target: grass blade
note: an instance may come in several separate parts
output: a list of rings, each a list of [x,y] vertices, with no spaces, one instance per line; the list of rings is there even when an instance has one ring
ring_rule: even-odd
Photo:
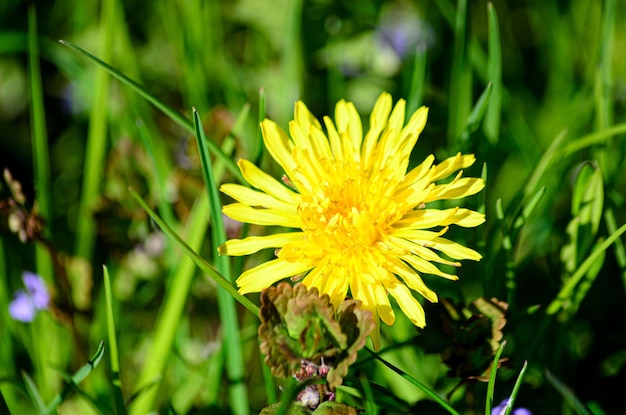
[[[240,338],[236,307],[234,300],[227,291],[218,288],[218,304],[222,326],[225,332],[224,337],[227,364],[226,368],[230,383],[230,401],[232,410],[236,414],[249,414],[249,409],[247,391],[245,385],[242,381],[245,375],[242,346]],[[194,109],[193,114],[197,140],[205,183],[209,200],[212,229],[211,236],[213,244],[213,252],[217,252],[217,248],[227,240],[223,224],[220,199],[216,182],[214,176],[207,144],[207,140],[203,130],[198,112]],[[218,271],[223,275],[231,275],[229,258],[225,256],[216,256],[214,260]]]
[[[422,46],[418,46],[415,53],[413,64],[413,68],[406,107],[406,122],[410,117],[418,108],[422,103],[425,81],[427,62],[427,53],[426,48]]]
[[[523,366],[517,379],[512,392],[510,396],[507,401],[505,409],[505,415],[510,415],[514,405],[517,395],[527,368],[527,361],[524,361]]]
[[[460,414],[446,401],[425,385],[420,382],[397,367],[383,359],[376,353],[367,348],[366,349],[369,353],[373,355],[374,358],[382,363],[390,369],[412,384],[417,387],[424,392],[431,398],[451,414],[456,415]]]
[[[467,0],[458,0],[455,21],[455,39],[450,82],[449,89],[448,140],[452,143],[462,136],[462,132],[469,114],[471,105],[471,91],[472,73],[468,61],[466,44],[467,22]]]
[[[45,404],[34,382],[30,376],[26,372],[22,372],[22,374],[28,395],[32,403],[36,410],[40,414],[45,413],[46,409]]]
[[[615,255],[617,263],[621,271],[623,284],[626,290],[626,252],[621,238],[617,238],[615,241]],[[612,208],[608,207],[605,211],[605,221],[607,228],[610,233],[616,233],[617,227],[614,213]]]
[[[31,125],[33,140],[33,155],[34,175],[36,194],[36,201],[40,217],[49,225],[44,230],[44,236],[50,238],[50,231],[49,227],[51,214],[50,176],[48,138],[45,117],[41,76],[39,62],[39,51],[37,31],[37,16],[34,6],[30,6],[28,11],[29,31],[28,53],[29,57],[30,105]],[[45,279],[47,283],[51,283],[53,276],[53,266],[50,254],[44,246],[36,245],[36,253],[37,273]]]
[[[461,134],[461,139],[465,140],[469,139],[470,134],[474,132],[478,127],[487,109],[488,103],[489,103],[492,89],[492,84],[488,82],[488,85],[480,96],[473,108],[469,116],[466,121],[466,125]]]
[[[181,248],[203,272],[213,279],[215,282],[223,288],[241,304],[256,316],[258,317],[259,313],[259,308],[251,301],[246,297],[238,293],[237,289],[209,263],[197,254],[184,240],[158,216],[133,189],[129,189],[130,194],[135,200],[150,216],[157,224],[163,232]]]
[[[110,277],[107,267],[103,265],[103,272],[106,307],[106,317],[110,359],[110,365],[113,378],[112,382],[113,386],[113,398],[117,414],[122,415],[126,414],[126,410],[123,397],[120,374],[117,337],[116,336],[116,326],[113,308],[113,300]]]
[[[578,268],[574,274],[570,277],[561,289],[556,297],[547,308],[546,313],[549,314],[554,314],[560,310],[563,306],[564,302],[572,296],[574,288],[578,283],[592,267],[597,259],[603,254],[606,249],[620,237],[620,235],[626,232],[626,223],[613,233],[605,240],[597,245],[590,255],[586,259]]]
[[[506,268],[505,273],[506,281],[505,283],[507,291],[507,301],[510,307],[512,303],[516,286],[513,258],[513,243],[509,229],[506,223],[506,219],[502,205],[501,199],[497,199],[496,204],[496,215],[500,225],[503,237],[502,241],[502,245],[506,258]]]
[[[129,413],[142,415],[151,411],[160,399],[158,394],[160,383],[166,374],[166,368],[172,352],[175,338],[184,310],[195,273],[195,268],[192,259],[184,256],[172,269],[171,273],[154,331],[153,338],[143,367],[136,385],[136,390],[144,389],[144,392],[138,395],[136,400],[130,405]],[[204,242],[209,222],[208,208],[208,200],[204,194],[196,199],[186,225],[186,239],[189,243],[188,248],[194,252],[198,251]],[[147,385],[155,385],[149,389]]]
[[[496,375],[499,364],[500,357],[506,345],[506,341],[503,341],[495,354],[490,373],[487,389],[486,401],[485,406],[485,415],[491,415],[491,411],[493,406],[493,398],[495,387],[495,383]]]
[[[569,387],[568,387],[548,370],[546,370],[546,378],[549,382],[561,395],[565,400],[578,415],[593,415],[585,406],[575,395]]]
[[[193,134],[195,133],[193,123],[170,107],[162,101],[152,95],[142,86],[102,60],[76,45],[66,40],[58,41],[99,66],[111,75],[132,89],[183,128]],[[224,163],[226,167],[238,180],[244,182],[239,170],[233,160],[227,155],[213,142],[208,142],[209,150]]]
[[[620,123],[604,130],[588,134],[573,141],[564,146],[558,153],[558,157],[564,158],[572,154],[591,146],[607,142],[614,136],[620,135],[626,132],[626,123]],[[555,146],[552,144],[551,148]]]
[[[55,412],[57,407],[65,400],[78,384],[84,380],[98,365],[104,354],[104,342],[101,341],[95,354],[90,360],[71,376],[63,390],[55,397],[42,413],[45,414],[50,414]]]
[[[46,225],[41,232],[43,237],[49,242],[52,234],[50,229],[52,208],[48,142],[40,67],[36,9],[32,5],[28,10],[28,50],[31,128],[33,140],[32,150],[33,155],[35,198],[39,214]],[[44,363],[47,358],[56,358],[60,352],[57,341],[51,341],[48,348],[35,341],[33,347],[33,351],[35,363],[35,379],[39,386],[42,396],[46,399],[51,397],[55,386],[60,380],[56,373],[50,370]],[[50,286],[54,286],[54,271],[52,258],[49,250],[42,242],[35,245],[35,259],[37,272],[46,282]],[[53,328],[54,322],[47,318],[43,318],[35,323],[40,331],[50,333],[50,336],[55,336],[59,333]]]
[[[488,44],[487,78],[493,86],[483,126],[486,137],[492,145],[498,144],[500,126],[502,91],[502,65],[501,48],[498,19],[495,8],[491,2],[487,3],[489,33]]]
[[[83,173],[83,182],[77,220],[77,234],[75,242],[75,251],[76,256],[90,260],[92,255],[96,237],[96,225],[93,212],[98,199],[102,182],[104,161],[106,148],[107,132],[108,91],[110,82],[110,78],[105,70],[98,68],[94,88],[94,96],[89,119],[89,127]],[[100,52],[105,60],[109,60],[112,54],[114,29],[115,0],[107,0],[102,3],[102,27],[104,27],[104,34],[101,39]]]

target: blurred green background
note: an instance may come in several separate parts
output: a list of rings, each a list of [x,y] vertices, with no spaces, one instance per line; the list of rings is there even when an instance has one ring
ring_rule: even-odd
[[[365,119],[381,90],[408,101],[408,109],[429,106],[429,121],[412,155],[415,164],[433,152],[439,161],[459,151],[476,154],[477,161],[467,175],[486,175],[487,184],[479,203],[470,201],[465,205],[486,210],[487,222],[481,229],[450,233],[485,254],[480,264],[463,264],[458,284],[429,278],[425,281],[443,297],[466,303],[484,295],[510,303],[504,333],[509,366],[499,370],[495,402],[508,396],[524,359],[530,364],[516,402],[536,414],[619,413],[626,376],[626,258],[620,238],[598,248],[626,222],[626,145],[626,4],[622,1],[492,1],[469,1],[186,0],[74,2],[61,0],[33,2],[2,0],[0,7],[0,166],[20,182],[27,202],[12,211],[7,201],[14,198],[3,181],[0,193],[0,390],[9,408],[31,408],[19,372],[32,373],[46,401],[61,390],[60,373],[74,373],[107,337],[102,267],[106,263],[111,273],[120,352],[122,389],[127,401],[135,390],[154,340],[157,318],[177,273],[187,275],[188,287],[179,300],[184,313],[168,328],[172,346],[165,351],[155,408],[183,413],[229,413],[228,382],[224,382],[223,331],[218,312],[215,286],[187,263],[127,192],[131,186],[208,261],[213,261],[209,222],[193,212],[204,186],[194,136],[135,92],[57,40],[66,40],[87,50],[143,86],[151,94],[191,120],[191,107],[198,109],[207,135],[233,160],[249,158],[278,177],[281,173],[262,148],[257,124],[262,112],[286,128],[296,99],[302,99],[317,117],[333,113],[336,100],[352,100]],[[440,355],[445,347],[403,322],[387,329],[387,344],[405,344],[388,358],[445,396],[462,378],[448,378]],[[52,289],[54,307],[30,325],[12,321],[7,310],[23,270],[37,271]],[[238,309],[245,365],[244,381],[252,414],[269,403],[252,314]],[[112,377],[107,358],[82,385],[85,396],[76,394],[62,404],[58,413],[112,413]],[[421,406],[419,393],[379,367],[355,370],[391,391],[413,411],[436,413],[442,409]],[[481,413],[486,385],[468,381],[450,399],[462,413]],[[14,212],[43,219],[23,243],[8,223]],[[226,164],[215,159],[219,182],[237,180]],[[475,105],[491,81],[487,107]],[[246,258],[234,260],[234,270],[249,266]],[[29,49],[29,15],[31,31],[38,33]],[[268,253],[250,259],[250,264],[268,258]],[[580,282],[571,279],[583,268]]]

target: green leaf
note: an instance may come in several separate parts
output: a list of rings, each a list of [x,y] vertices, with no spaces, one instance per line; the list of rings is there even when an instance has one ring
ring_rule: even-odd
[[[214,254],[218,247],[226,241],[226,235],[223,222],[217,183],[214,174],[208,147],[209,142],[204,133],[198,112],[193,108],[194,124],[205,184],[210,206],[211,228],[211,236]],[[226,368],[229,378],[233,380],[243,378],[245,374],[245,365],[243,359],[242,342],[240,341],[239,326],[235,301],[224,289],[218,287],[218,304],[220,319],[225,335],[226,357],[227,361]],[[242,414],[248,412],[249,400],[245,386],[242,382],[232,383],[229,397],[231,407],[235,413]],[[228,275],[232,278],[229,258],[225,256],[215,256],[214,261],[219,272],[223,275]]]
[[[40,394],[33,380],[27,373],[22,371],[22,377],[24,380],[27,392],[33,405],[37,411],[37,413],[42,414],[46,412],[46,407]]]
[[[161,111],[179,125],[191,133],[195,135],[195,129],[193,123],[170,107],[162,101],[149,93],[145,88],[119,71],[90,53],[78,46],[66,40],[60,40],[59,42],[73,50],[102,68],[110,74],[131,88]],[[210,141],[207,144],[209,148],[224,164],[229,171],[240,181],[244,181],[238,168],[232,159],[227,155],[214,143]]]
[[[390,369],[412,384],[417,387],[425,393],[442,407],[447,410],[451,414],[456,415],[460,415],[449,403],[442,398],[435,392],[422,383],[392,364],[383,359],[376,353],[367,348],[365,349],[374,356],[374,358],[382,363]]]
[[[101,341],[95,354],[90,360],[71,376],[67,383],[61,392],[55,396],[42,413],[43,414],[50,414],[55,412],[57,407],[63,402],[76,387],[81,382],[97,367],[104,354],[104,342]]]
[[[103,283],[105,291],[106,316],[110,361],[111,371],[113,378],[112,382],[113,386],[113,398],[115,405],[117,415],[122,415],[126,414],[126,410],[122,390],[119,365],[118,346],[116,334],[116,327],[113,308],[113,297],[111,287],[111,282],[107,266],[103,266]]]
[[[525,373],[527,368],[527,361],[524,361],[523,366],[519,374],[511,394],[507,401],[505,409],[505,415],[510,415],[512,410],[523,379]]]
[[[487,109],[489,103],[492,90],[492,84],[490,81],[487,86],[475,104],[466,122],[465,128],[462,134],[462,138],[465,140],[468,139],[470,134],[476,131]]]
[[[491,412],[493,405],[493,396],[495,388],[495,382],[497,371],[500,365],[500,357],[506,345],[506,341],[502,341],[494,357],[490,372],[488,384],[487,389],[486,401],[485,406],[485,415],[492,415]]]

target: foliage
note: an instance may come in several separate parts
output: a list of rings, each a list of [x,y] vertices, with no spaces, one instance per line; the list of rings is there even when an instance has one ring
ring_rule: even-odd
[[[626,333],[618,324],[626,319],[626,253],[623,242],[626,229],[626,106],[624,101],[626,33],[623,1],[439,1],[370,0],[357,2],[309,0],[165,1],[36,2],[0,1],[0,273],[0,413],[46,412],[95,414],[196,413],[257,413],[266,407],[284,415],[307,387],[324,385],[324,379],[274,379],[259,348],[259,328],[273,321],[293,357],[269,354],[286,377],[302,368],[302,359],[333,365],[335,402],[323,402],[315,411],[354,408],[367,413],[478,413],[525,408],[533,413],[619,414],[621,386],[626,382]],[[487,222],[478,230],[449,231],[449,239],[478,249],[484,260],[444,271],[460,276],[456,283],[423,274],[424,282],[438,294],[439,304],[425,303],[427,326],[417,329],[399,311],[393,326],[381,327],[381,351],[356,353],[367,331],[365,315],[354,302],[331,311],[323,297],[299,305],[293,315],[269,311],[259,324],[259,296],[238,294],[233,282],[244,272],[272,258],[271,248],[245,258],[218,257],[217,248],[224,240],[267,235],[285,230],[221,220],[220,207],[233,201],[215,191],[225,183],[243,183],[236,161],[245,158],[278,180],[284,173],[262,145],[259,123],[267,116],[287,132],[296,100],[302,100],[316,117],[331,113],[337,100],[353,101],[366,129],[371,104],[383,90],[407,101],[407,114],[426,104],[430,117],[409,162],[411,168],[433,153],[438,163],[460,152],[475,154],[477,162],[462,174],[486,180],[479,198],[437,202],[437,210],[461,205],[485,214]],[[37,308],[32,322],[16,321],[9,306],[24,290],[23,273],[39,274],[50,297],[46,308]],[[324,326],[324,336],[299,315],[313,313]],[[287,307],[277,288],[260,298]],[[279,291],[293,296],[295,284]],[[310,335],[303,343],[293,333]]]

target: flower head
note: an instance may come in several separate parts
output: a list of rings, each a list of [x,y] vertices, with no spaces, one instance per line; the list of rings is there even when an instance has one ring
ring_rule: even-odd
[[[464,208],[430,209],[427,204],[438,200],[455,199],[478,193],[485,183],[479,178],[464,178],[461,171],[449,182],[441,185],[437,182],[474,163],[475,156],[458,154],[436,165],[432,155],[407,173],[410,154],[426,122],[427,110],[424,106],[416,111],[404,127],[405,103],[402,99],[392,108],[392,97],[384,92],[378,99],[371,114],[369,131],[363,136],[360,118],[353,104],[342,100],[336,106],[334,123],[329,117],[324,117],[326,132],[301,101],[296,103],[294,120],[289,125],[291,138],[275,123],[266,119],[261,124],[265,147],[284,170],[286,186],[246,160],[240,160],[238,164],[245,179],[255,190],[236,184],[224,184],[220,190],[238,201],[223,208],[224,213],[237,221],[260,225],[295,228],[299,231],[229,240],[218,251],[227,255],[247,255],[266,248],[277,248],[277,258],[245,271],[236,281],[242,293],[258,292],[284,278],[302,276],[302,283],[309,287],[317,287],[320,295],[328,294],[335,309],[351,293],[352,298],[360,300],[365,308],[373,313],[377,326],[379,319],[391,326],[396,318],[388,296],[394,297],[401,309],[416,326],[422,327],[426,324],[423,308],[413,295],[411,289],[434,303],[438,296],[424,284],[420,274],[433,274],[456,281],[456,276],[440,271],[433,263],[461,266],[457,259],[481,259],[480,253],[442,237],[451,223],[468,228],[484,223],[484,215]],[[376,347],[380,344],[379,330],[375,328],[372,338]]]
[[[38,310],[47,309],[49,301],[49,295],[42,278],[36,274],[27,271],[23,273],[22,277],[26,290],[21,289],[16,292],[13,300],[9,306],[9,312],[13,319],[22,322],[32,322]]]

